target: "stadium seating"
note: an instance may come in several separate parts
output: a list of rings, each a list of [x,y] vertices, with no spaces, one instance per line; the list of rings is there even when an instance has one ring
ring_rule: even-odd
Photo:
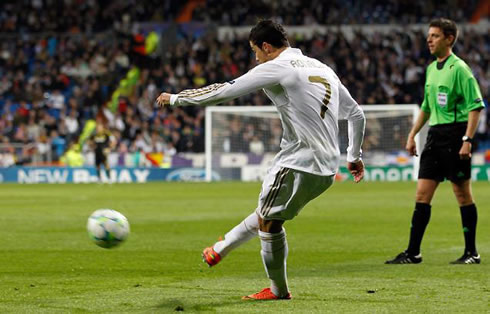
[[[216,0],[199,1],[192,16],[191,27],[177,29],[174,44],[161,47],[151,55],[141,55],[136,48],[139,39],[133,32],[142,29],[138,36],[148,33],[144,29],[147,22],[166,23],[178,18],[186,3],[176,4],[172,1],[143,1],[136,11],[119,1],[68,3],[48,5],[41,1],[34,1],[27,14],[18,14],[26,8],[20,4],[0,3],[0,37],[13,40],[2,40],[0,47],[0,138],[6,138],[6,142],[37,143],[42,136],[51,141],[50,134],[53,129],[66,138],[65,118],[73,111],[77,112],[79,130],[75,135],[80,134],[86,121],[105,113],[118,141],[117,152],[143,150],[147,152],[203,152],[204,120],[203,109],[194,107],[158,110],[154,108],[154,100],[161,90],[176,92],[188,87],[197,87],[217,81],[227,81],[248,71],[255,63],[246,39],[238,37],[219,40],[209,22],[232,26],[253,24],[258,17],[274,13],[273,17],[290,25],[380,23],[389,24],[427,22],[430,16],[421,11],[424,1],[388,1],[381,5],[376,1],[335,1],[328,9],[319,1],[297,1],[287,8],[282,2],[256,1],[238,1],[236,12],[218,15]],[[290,32],[291,44],[334,68],[357,101],[364,104],[389,104],[420,103],[423,90],[424,69],[432,58],[425,49],[425,32],[418,29],[385,33],[373,31],[366,33],[354,28],[354,34],[349,38],[339,30],[316,36],[309,39]],[[490,80],[488,76],[490,37],[484,33],[465,32],[455,47],[455,51],[469,63],[479,81],[484,96],[490,93]],[[42,129],[37,138],[14,138],[20,121],[27,122],[28,117],[20,117],[18,109],[22,100],[27,103],[28,113]],[[113,112],[109,112],[111,96],[133,65],[142,70],[130,96],[116,97]],[[435,15],[448,15],[461,23],[470,20],[479,1],[468,1],[464,7],[434,7]],[[229,102],[225,105],[268,105],[269,101],[261,92]],[[485,128],[477,137],[482,141],[489,141],[489,128]],[[40,28],[40,24],[55,15],[63,17]],[[80,12],[80,18],[75,18],[75,12]],[[61,92],[55,100],[56,89]],[[344,16],[347,7],[353,8]],[[22,156],[18,159],[26,160],[29,156]],[[8,128],[9,120],[15,122]]]

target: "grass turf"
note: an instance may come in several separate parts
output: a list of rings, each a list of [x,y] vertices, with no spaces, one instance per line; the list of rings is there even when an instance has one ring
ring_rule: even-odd
[[[433,203],[433,213],[422,247],[425,262],[418,265],[383,265],[384,260],[393,257],[406,247],[413,205],[414,183],[369,183],[359,184],[339,183],[308,205],[297,218],[286,224],[290,251],[288,262],[289,282],[294,299],[290,301],[268,302],[249,302],[240,300],[240,296],[258,291],[268,285],[259,254],[259,240],[253,240],[233,252],[218,266],[209,269],[201,262],[200,251],[239,222],[255,208],[260,185],[255,183],[163,183],[116,185],[0,185],[0,312],[115,312],[197,312],[250,313],[399,312],[490,312],[490,243],[488,182],[475,182],[473,188],[479,211],[478,247],[483,261],[481,265],[448,265],[449,261],[461,256],[463,241],[459,210],[448,183],[440,185]],[[125,214],[130,221],[132,232],[127,242],[117,249],[105,250],[90,242],[85,230],[86,218],[97,208],[113,208]]]

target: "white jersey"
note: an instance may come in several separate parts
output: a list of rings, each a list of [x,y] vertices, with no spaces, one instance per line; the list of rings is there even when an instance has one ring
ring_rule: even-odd
[[[335,174],[338,170],[340,155],[338,140],[338,119],[345,119],[349,120],[349,146],[347,150],[347,159],[350,163],[361,159],[361,146],[364,134],[365,120],[363,112],[331,68],[317,60],[303,55],[299,49],[287,48],[275,59],[258,65],[242,76],[230,82],[214,84],[198,89],[185,90],[176,95],[172,95],[170,99],[171,105],[212,105],[227,101],[252,92],[261,88],[277,108],[282,123],[283,133],[279,152],[275,158],[275,164],[285,167],[318,175],[327,176]]]

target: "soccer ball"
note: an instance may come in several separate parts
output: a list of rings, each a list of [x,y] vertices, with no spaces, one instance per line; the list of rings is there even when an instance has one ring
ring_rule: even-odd
[[[112,248],[120,244],[128,237],[130,230],[129,223],[125,216],[115,210],[107,209],[99,209],[92,213],[87,222],[87,230],[90,238],[99,246],[105,248]]]

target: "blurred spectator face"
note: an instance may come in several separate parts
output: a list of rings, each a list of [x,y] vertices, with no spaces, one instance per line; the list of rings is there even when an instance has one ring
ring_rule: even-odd
[[[437,57],[441,57],[445,56],[447,52],[451,47],[451,45],[455,37],[451,35],[447,37],[445,37],[443,32],[441,28],[437,27],[430,27],[428,32],[427,41],[428,46],[431,54]]]

